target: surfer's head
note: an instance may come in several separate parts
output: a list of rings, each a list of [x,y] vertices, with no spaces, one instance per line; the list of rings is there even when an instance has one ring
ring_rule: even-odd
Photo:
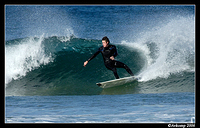
[[[107,36],[106,36],[102,38],[102,43],[103,47],[108,47],[110,42]]]

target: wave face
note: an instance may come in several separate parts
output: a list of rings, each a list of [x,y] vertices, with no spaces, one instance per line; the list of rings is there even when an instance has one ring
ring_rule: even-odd
[[[14,95],[16,91],[16,95],[45,95],[82,94],[97,94],[102,90],[97,87],[95,83],[99,81],[103,81],[107,80],[114,79],[114,76],[112,72],[107,70],[103,64],[103,60],[100,54],[93,60],[89,63],[87,67],[83,68],[83,62],[91,56],[101,45],[101,40],[89,40],[77,38],[72,37],[68,39],[67,37],[60,37],[52,36],[54,37],[43,38],[45,37],[35,38],[17,39],[6,42],[7,46],[6,49],[6,55],[9,57],[6,57],[6,93],[9,95]],[[125,60],[125,55],[128,59],[132,58],[136,61],[139,56],[137,52],[131,51],[125,47],[119,45],[118,49],[119,53],[123,53],[123,51],[127,51],[125,54],[119,55],[118,59],[125,61],[132,68],[134,72],[138,72],[141,68],[144,62],[141,60],[134,64],[130,64],[133,62]],[[123,70],[119,70],[119,74],[123,77],[128,75]]]
[[[6,21],[5,32],[5,37],[6,41],[5,48],[5,84],[6,96],[13,95],[87,95],[112,94],[150,93],[181,92],[194,92],[195,88],[195,6],[14,6],[10,5],[5,8]],[[112,44],[116,45],[119,54],[116,59],[123,62],[129,66],[135,75],[141,78],[139,81],[121,86],[105,89],[98,88],[95,83],[102,81],[110,80],[115,78],[112,72],[105,68],[101,54],[100,54],[87,65],[87,67],[83,67],[83,62],[86,60],[102,45],[100,39],[104,36],[108,36]],[[119,77],[125,77],[130,75],[123,69],[118,69]]]

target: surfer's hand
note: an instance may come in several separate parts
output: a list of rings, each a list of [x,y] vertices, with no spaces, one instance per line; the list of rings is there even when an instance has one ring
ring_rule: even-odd
[[[85,61],[83,66],[85,67],[88,63],[88,61]]]
[[[111,56],[110,59],[113,60],[114,60],[114,56]]]

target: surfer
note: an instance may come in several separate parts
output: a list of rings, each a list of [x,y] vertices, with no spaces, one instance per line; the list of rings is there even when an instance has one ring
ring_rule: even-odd
[[[116,79],[119,79],[119,77],[117,73],[117,69],[115,68],[124,68],[131,76],[135,76],[134,75],[130,69],[127,65],[119,61],[117,61],[116,62],[115,57],[118,55],[117,50],[115,45],[110,45],[110,40],[109,42],[108,36],[107,38],[106,36],[102,38],[102,45],[104,45],[100,47],[97,52],[92,55],[88,60],[84,62],[84,68],[88,63],[88,62],[92,60],[94,58],[100,53],[102,54],[104,61],[105,67],[110,70],[112,70]]]

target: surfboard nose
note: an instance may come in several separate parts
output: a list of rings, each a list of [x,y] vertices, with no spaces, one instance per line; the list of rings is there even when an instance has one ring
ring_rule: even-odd
[[[99,86],[101,86],[101,83],[95,83]]]

